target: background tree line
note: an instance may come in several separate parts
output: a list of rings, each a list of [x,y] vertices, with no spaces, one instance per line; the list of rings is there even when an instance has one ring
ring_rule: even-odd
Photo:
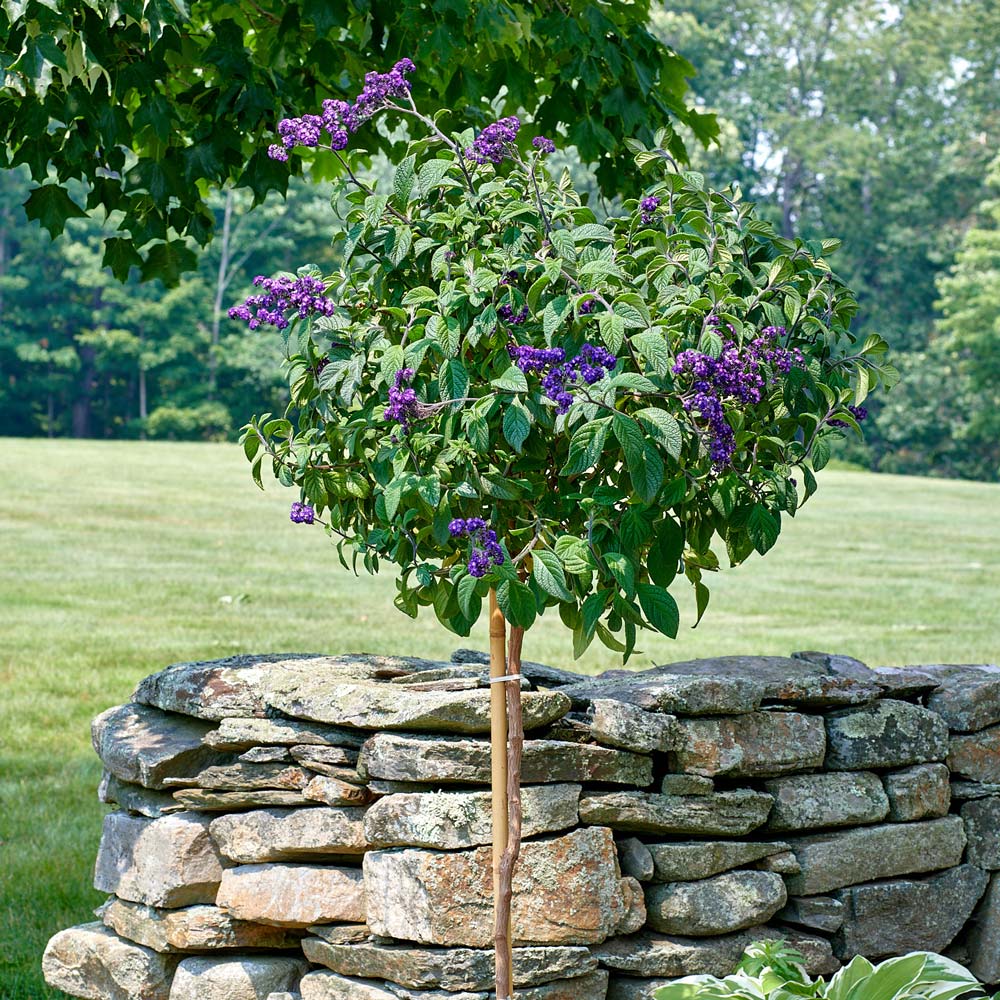
[[[662,5],[615,5],[615,21],[595,20],[597,4],[537,4],[436,0],[424,36],[408,38],[405,6],[357,2],[343,6],[342,25],[323,22],[318,4],[274,4],[284,15],[253,26],[256,47],[244,50],[254,69],[242,91],[256,96],[258,135],[280,110],[297,113],[320,84],[302,73],[317,53],[315,35],[338,31],[353,44],[341,61],[356,69],[464,32],[491,32],[489,45],[440,48],[425,85],[485,115],[489,80],[472,75],[475,60],[490,59],[501,112],[541,105],[539,120],[596,165],[603,195],[610,198],[632,182],[617,152],[622,137],[672,118],[694,164],[720,186],[735,179],[788,236],[843,235],[835,266],[860,294],[859,328],[884,335],[905,378],[869,420],[867,442],[845,444],[842,456],[880,470],[992,479],[1000,477],[1000,77],[1000,7],[995,0],[689,0]],[[157,178],[123,171],[122,198],[108,193],[101,172],[57,169],[70,153],[7,140],[10,169],[0,173],[0,418],[5,434],[200,438],[229,436],[251,411],[283,407],[272,339],[236,329],[224,311],[246,293],[251,276],[312,258],[322,265],[331,252],[324,234],[331,188],[294,177],[283,199],[283,183],[258,156],[259,138],[227,161],[219,135],[191,118],[187,92],[167,93],[152,102],[187,143],[179,154],[194,172],[192,189],[161,191],[186,212],[184,227],[135,250],[136,221]],[[52,117],[53,100],[73,92],[74,80],[43,52],[23,93],[3,92],[22,119],[32,98]],[[226,20],[207,31],[188,27],[182,40],[221,70],[248,75],[235,55],[213,55],[212,45],[248,27]],[[155,112],[132,109],[127,142],[172,159]],[[572,104],[530,71],[532,59],[577,82]],[[283,36],[284,74],[267,104],[259,77]],[[169,59],[170,17],[164,23],[144,62]],[[136,51],[135,27],[129,22],[121,53]],[[102,68],[126,55],[102,52]],[[212,95],[230,101],[221,78]],[[703,148],[718,120],[719,142]],[[382,29],[382,52],[372,42],[375,27]],[[293,7],[302,24],[285,23]],[[72,37],[57,36],[67,53]],[[100,107],[115,106],[117,90]]]

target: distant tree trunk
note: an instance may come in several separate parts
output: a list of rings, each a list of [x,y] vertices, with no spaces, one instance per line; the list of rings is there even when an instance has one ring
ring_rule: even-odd
[[[96,366],[96,350],[93,346],[77,344],[77,350],[81,363],[77,387],[77,393],[72,404],[72,434],[74,438],[86,438],[91,436],[92,426],[92,400],[95,382]]]
[[[229,271],[231,259],[231,227],[234,198],[232,189],[227,189],[221,238],[219,243],[220,257],[214,298],[210,337],[208,396],[209,400],[214,400],[217,387],[217,351],[219,342],[222,311],[225,292],[229,281]]]
[[[787,239],[793,239],[795,235],[796,209],[796,201],[803,174],[803,167],[801,161],[796,161],[784,174],[781,185],[780,198],[780,204],[782,216],[782,236]]]
[[[140,351],[138,367],[138,410],[140,423],[140,439],[145,441],[146,437],[145,423],[148,415],[147,406],[147,389],[145,361],[142,355],[145,339],[144,329],[139,330]]]

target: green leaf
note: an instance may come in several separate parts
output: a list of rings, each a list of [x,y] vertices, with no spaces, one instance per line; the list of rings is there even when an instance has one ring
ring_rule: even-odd
[[[780,522],[777,516],[771,513],[764,504],[756,503],[750,512],[747,522],[747,530],[757,551],[763,555],[774,545],[780,532]]]
[[[634,415],[654,441],[661,445],[671,457],[675,459],[679,458],[683,441],[680,427],[676,419],[668,411],[655,407],[650,407],[638,411]]]
[[[421,194],[425,197],[440,184],[448,172],[451,163],[451,159],[436,159],[425,162],[420,168],[417,174],[417,181]]]
[[[498,474],[485,474],[481,478],[485,492],[489,495],[502,500],[517,500],[522,498],[522,491],[511,479]]]
[[[578,475],[593,467],[598,461],[603,451],[610,427],[610,417],[605,417],[582,425],[574,434],[570,442],[569,454],[566,464],[558,475],[563,476]]]
[[[589,223],[577,227],[572,231],[571,236],[575,242],[589,242],[593,241],[608,242],[613,242],[614,236],[610,229],[603,225],[593,223]]]
[[[684,547],[684,530],[673,518],[667,516],[656,526],[653,540],[647,558],[646,568],[653,583],[661,587],[667,587],[676,577]]]
[[[413,187],[415,176],[415,157],[407,156],[396,168],[393,180],[393,188],[394,194],[404,208],[407,204]]]
[[[572,310],[572,303],[569,297],[565,295],[559,295],[547,304],[543,313],[543,330],[546,337],[550,337],[555,333]]]
[[[622,553],[609,552],[604,554],[604,559],[613,577],[625,594],[627,598],[632,599],[636,594],[635,571],[635,566],[627,556]]]
[[[639,602],[644,614],[651,624],[661,633],[671,638],[676,638],[679,627],[679,612],[676,602],[667,590],[661,587],[648,584],[640,583],[637,588]]]
[[[477,586],[479,582],[476,577],[467,574],[460,579],[457,586],[457,594],[459,606],[466,619],[477,620],[481,609],[482,600],[476,592]]]
[[[102,265],[110,268],[114,277],[119,281],[124,282],[128,280],[132,267],[142,267],[142,258],[136,250],[131,238],[114,237],[104,240],[104,250]]]
[[[312,468],[307,468],[303,475],[303,489],[307,498],[312,504],[319,505],[324,505],[327,501],[327,492],[325,482],[322,473]]]
[[[612,307],[615,314],[620,316],[627,328],[642,329],[648,326],[648,313],[645,317],[642,311],[631,301],[623,298],[619,298],[612,303]]]
[[[530,432],[531,420],[530,414],[519,398],[513,397],[505,407],[502,426],[504,437],[517,452],[521,451],[522,447]]]
[[[505,618],[509,623],[527,629],[533,624],[537,613],[535,598],[530,589],[527,585],[517,580],[504,580],[497,589],[497,603]]]
[[[515,392],[528,392],[528,385],[524,373],[514,365],[510,365],[501,375],[491,381],[491,386],[502,391]]]
[[[593,555],[586,541],[580,538],[568,535],[562,535],[556,541],[554,548],[566,570],[575,576],[588,576],[597,568]]]
[[[184,272],[196,270],[198,261],[195,253],[189,248],[184,240],[174,240],[153,244],[146,252],[146,257],[141,267],[141,276],[143,281],[158,278],[169,287],[176,286]]]
[[[642,356],[646,358],[655,373],[662,376],[669,373],[671,365],[670,353],[665,338],[659,331],[647,330],[631,336],[630,341]]]
[[[465,397],[469,386],[469,375],[463,363],[455,358],[448,358],[440,365],[438,383],[439,393],[442,400],[457,400]]]
[[[561,561],[555,552],[550,550],[537,548],[531,552],[533,577],[543,591],[563,601],[570,601],[574,599],[568,589],[564,571]]]
[[[569,233],[564,230],[552,230],[548,236],[559,257],[570,263],[575,263],[577,259],[577,253],[573,238]]]
[[[389,259],[394,266],[398,267],[408,255],[412,245],[412,231],[407,225],[393,227],[388,253]]]
[[[49,183],[33,189],[23,205],[27,219],[38,221],[49,233],[50,237],[54,239],[63,233],[66,221],[71,218],[85,218],[87,213],[71,199],[63,187],[55,183]]]

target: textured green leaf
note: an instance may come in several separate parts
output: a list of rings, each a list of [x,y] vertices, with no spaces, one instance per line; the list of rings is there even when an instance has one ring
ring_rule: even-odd
[[[583,424],[574,434],[571,440],[567,462],[560,472],[560,476],[578,475],[593,467],[599,460],[607,440],[611,418],[602,418]]]
[[[553,551],[536,547],[532,552],[532,574],[541,589],[562,601],[569,601],[573,599],[568,589],[565,574],[562,563],[557,554]]]
[[[772,513],[762,504],[754,504],[747,521],[747,530],[753,542],[754,546],[760,554],[766,553],[776,542],[780,532],[780,522],[777,516]]]
[[[497,589],[497,603],[505,618],[510,623],[526,629],[533,625],[537,612],[535,598],[528,586],[516,580],[503,580]]]
[[[668,591],[661,587],[648,584],[640,583],[637,588],[637,593],[640,605],[644,614],[650,623],[661,633],[671,638],[676,638],[679,627],[679,610],[675,601]]]
[[[28,219],[38,221],[49,233],[53,239],[62,234],[68,219],[86,217],[86,212],[76,204],[59,184],[49,183],[33,189],[24,203],[24,210]]]
[[[505,405],[502,427],[504,436],[517,453],[521,451],[522,447],[530,432],[531,416],[519,398],[515,397]]]
[[[624,553],[604,553],[604,559],[607,564],[612,575],[629,600],[635,596],[636,579],[635,566]]]
[[[675,459],[679,458],[682,446],[682,435],[680,427],[677,421],[669,412],[657,407],[649,407],[636,412],[634,416],[642,425],[651,438],[664,448],[669,455]]]

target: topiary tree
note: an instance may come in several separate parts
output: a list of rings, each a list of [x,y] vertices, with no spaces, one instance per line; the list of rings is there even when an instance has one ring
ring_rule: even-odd
[[[370,74],[354,103],[326,101],[320,113],[283,121],[269,155],[278,161],[319,146],[344,163],[349,208],[333,238],[342,255],[338,271],[326,277],[313,268],[256,280],[260,291],[230,313],[253,327],[275,326],[283,339],[291,401],[288,413],[252,419],[241,439],[259,486],[264,464],[283,485],[299,489],[291,520],[325,526],[345,564],[375,572],[386,562],[396,565],[397,608],[414,618],[426,606],[450,630],[466,636],[489,602],[492,677],[501,681],[518,676],[524,634],[540,615],[557,609],[579,656],[595,637],[628,660],[641,627],[676,636],[680,612],[668,588],[682,574],[694,585],[698,619],[709,601],[703,575],[721,565],[712,545],[724,545],[731,564],[773,547],[783,522],[812,494],[832,437],[857,426],[870,385],[894,379],[878,336],[859,344],[848,328],[856,303],[825,262],[837,241],[810,244],[778,238],[736,191],[709,192],[700,175],[680,170],[667,151],[669,130],[660,131],[654,149],[630,145],[651,186],[624,194],[624,214],[601,221],[581,202],[567,175],[553,179],[544,165],[555,144],[541,135],[522,145],[519,120],[505,117],[480,131],[452,131],[448,114],[425,115],[411,99],[408,59],[386,74]],[[519,849],[520,697],[517,683],[496,683],[494,690],[495,869],[497,873],[497,997],[510,997],[510,875]],[[371,189],[351,168],[366,120],[388,111],[407,123],[412,138],[387,190]]]

